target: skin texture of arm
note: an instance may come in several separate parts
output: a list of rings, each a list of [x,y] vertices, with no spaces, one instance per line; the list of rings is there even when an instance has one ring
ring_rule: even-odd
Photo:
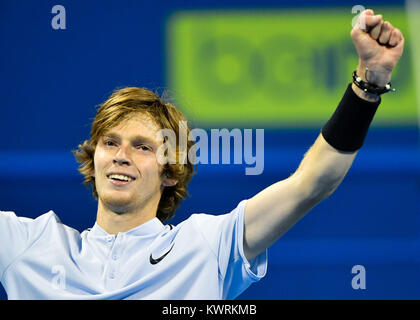
[[[330,196],[343,180],[350,168],[358,152],[342,152],[330,146],[320,134],[312,146],[305,155],[298,168],[291,176],[268,187],[248,200],[245,210],[244,243],[244,254],[248,260],[254,258],[265,250],[278,239],[309,211],[320,202]],[[369,68],[368,78],[370,83],[383,86],[391,80],[391,73],[402,54],[404,45],[404,38],[400,30],[393,27],[388,21],[384,22],[381,15],[374,15],[373,10],[368,9],[361,14],[357,25],[351,30],[350,34],[354,43],[359,56],[359,65],[356,73],[364,79],[366,67]],[[361,98],[372,102],[377,101],[379,97],[362,91],[353,84],[353,91]]]
[[[320,134],[313,145],[305,155],[296,172],[288,178],[271,185],[250,199],[247,204],[245,211],[245,232],[244,251],[247,258],[252,259],[271,245],[311,209],[321,201],[331,195],[341,182],[350,168],[358,152],[341,152],[330,146]]]

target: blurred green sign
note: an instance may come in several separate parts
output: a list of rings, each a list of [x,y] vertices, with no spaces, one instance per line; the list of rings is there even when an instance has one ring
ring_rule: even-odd
[[[355,14],[351,14],[351,8],[336,9],[260,11],[228,11],[180,12],[171,17],[167,26],[167,59],[168,86],[177,104],[190,121],[202,126],[283,127],[307,127],[318,126],[326,121],[335,109],[351,78],[351,73],[357,66],[358,58],[350,36],[351,24]],[[407,40],[405,52],[393,75],[392,82],[398,93],[389,93],[383,96],[383,102],[374,120],[375,125],[417,124],[417,108],[410,59],[409,44]],[[406,35],[407,31],[404,7],[375,9]]]

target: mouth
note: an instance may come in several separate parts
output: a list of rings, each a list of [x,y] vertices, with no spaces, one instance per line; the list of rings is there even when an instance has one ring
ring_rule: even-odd
[[[129,184],[135,180],[136,180],[136,178],[129,175],[123,174],[112,174],[114,173],[106,175],[108,179],[113,185],[120,186],[124,186]]]

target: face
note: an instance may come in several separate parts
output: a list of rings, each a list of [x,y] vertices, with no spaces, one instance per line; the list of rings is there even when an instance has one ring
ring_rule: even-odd
[[[162,176],[163,167],[158,162],[156,156],[157,150],[163,143],[156,138],[160,129],[148,114],[137,114],[106,132],[98,141],[94,155],[95,181],[99,201],[114,212],[119,213],[135,212],[145,208],[150,212],[153,208],[155,216],[163,187],[173,185],[174,181]]]

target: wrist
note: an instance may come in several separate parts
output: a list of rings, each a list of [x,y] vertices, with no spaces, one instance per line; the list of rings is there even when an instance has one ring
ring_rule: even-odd
[[[353,78],[352,89],[356,95],[363,99],[371,102],[375,102],[379,100],[379,96],[384,93],[391,91],[395,92],[396,90],[391,87],[391,71],[384,68],[369,68],[359,60],[359,65],[352,75]]]
[[[358,87],[353,83],[352,84],[352,89],[356,95],[360,97],[362,99],[371,102],[376,102],[380,100],[380,96],[379,95],[363,91],[363,90]]]
[[[349,84],[335,112],[322,129],[322,134],[324,138],[331,146],[340,151],[353,152],[357,150],[362,146],[369,127],[380,103],[380,100],[372,103],[358,98],[352,91]]]
[[[391,78],[391,72],[387,70],[370,67],[367,65],[363,63],[359,63],[356,73],[362,80],[363,81],[379,87],[383,87],[388,83],[390,82]]]

